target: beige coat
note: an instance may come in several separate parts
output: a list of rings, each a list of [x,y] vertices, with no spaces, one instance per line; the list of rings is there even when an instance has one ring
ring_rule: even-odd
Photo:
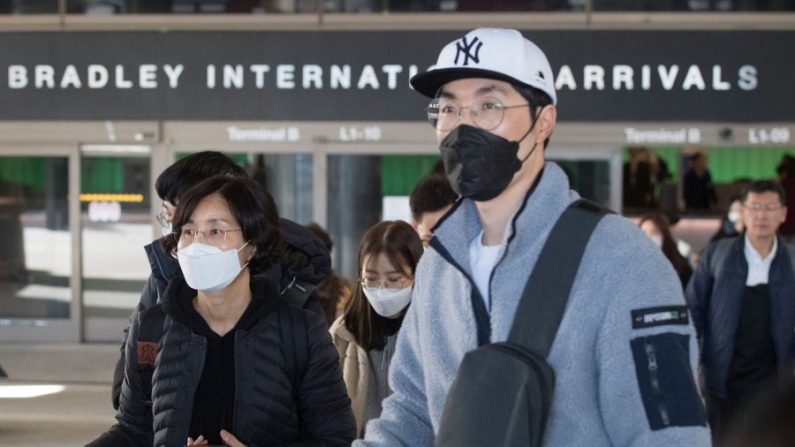
[[[353,336],[344,325],[344,321],[341,316],[334,322],[329,330],[334,344],[337,350],[344,381],[351,401],[351,405],[356,421],[358,437],[363,433],[363,420],[367,397],[370,365],[367,351],[358,345]]]

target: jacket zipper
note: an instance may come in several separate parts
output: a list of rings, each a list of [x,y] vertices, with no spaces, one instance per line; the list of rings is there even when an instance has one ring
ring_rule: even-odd
[[[668,426],[670,425],[670,418],[661,393],[660,386],[658,371],[658,365],[656,357],[656,351],[653,345],[647,342],[645,345],[645,351],[647,355],[649,376],[651,386],[663,425]]]

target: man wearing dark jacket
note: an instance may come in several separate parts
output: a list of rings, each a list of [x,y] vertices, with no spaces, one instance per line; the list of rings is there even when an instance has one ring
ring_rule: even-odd
[[[280,262],[272,264],[268,269],[260,274],[279,285],[280,293],[289,300],[300,301],[299,305],[324,315],[312,288],[331,272],[331,261],[328,251],[319,239],[299,224],[286,219],[280,219],[284,249],[280,257]],[[164,170],[158,177],[155,184],[156,191],[163,203],[163,212],[156,217],[163,228],[164,237],[170,234],[173,214],[180,197],[188,190],[203,180],[216,175],[247,177],[245,170],[223,153],[212,151],[203,151],[191,155],[176,162]],[[177,259],[164,253],[159,239],[144,247],[151,267],[151,273],[144,287],[138,304],[131,315],[130,322],[134,322],[139,314],[162,301],[162,297],[170,280],[182,274]],[[116,365],[112,387],[112,402],[114,409],[118,410],[125,363],[124,348],[129,332],[129,326],[124,329],[120,357]]]
[[[754,396],[765,398],[767,392],[775,392],[775,382],[792,378],[795,358],[793,332],[795,321],[795,279],[792,262],[792,250],[776,232],[787,214],[785,193],[781,186],[771,181],[757,181],[745,186],[741,198],[745,233],[735,237],[722,239],[708,246],[686,291],[686,297],[702,347],[701,360],[705,382],[708,414],[714,437],[718,442],[729,426],[742,424],[747,416],[747,402]]]

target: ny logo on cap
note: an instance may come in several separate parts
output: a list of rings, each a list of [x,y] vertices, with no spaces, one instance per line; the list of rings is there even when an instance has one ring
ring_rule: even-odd
[[[467,42],[467,38],[463,37],[460,41],[456,43],[456,56],[454,62],[454,64],[458,65],[459,56],[463,55],[464,59],[462,65],[467,66],[470,59],[479,64],[479,52],[483,44],[476,36],[471,42]]]

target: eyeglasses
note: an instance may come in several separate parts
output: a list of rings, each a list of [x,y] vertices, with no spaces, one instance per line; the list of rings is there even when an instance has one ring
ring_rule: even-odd
[[[783,205],[772,204],[753,203],[746,205],[742,205],[747,209],[753,212],[762,212],[760,211],[774,212],[783,208]]]
[[[228,232],[242,231],[242,229],[211,228],[207,230],[200,230],[193,228],[184,227],[178,232],[172,233],[179,245],[184,246],[192,244],[199,239],[199,235],[207,243],[211,245],[218,245],[225,241]]]
[[[408,287],[411,283],[412,279],[404,276],[396,280],[386,280],[380,281],[372,279],[365,278],[361,280],[362,286],[366,288],[377,288],[396,289],[400,289]]]
[[[162,211],[162,212],[156,215],[155,218],[162,228],[169,228],[171,223],[167,216],[165,211]]]
[[[484,98],[467,107],[462,106],[449,99],[443,98],[436,98],[426,107],[427,118],[431,126],[441,131],[445,131],[450,130],[457,126],[460,121],[463,109],[469,109],[469,114],[472,121],[477,127],[486,130],[491,130],[499,126],[503,120],[506,109],[525,107],[529,107],[530,104],[517,105],[511,106],[505,106],[496,99],[492,98]]]

